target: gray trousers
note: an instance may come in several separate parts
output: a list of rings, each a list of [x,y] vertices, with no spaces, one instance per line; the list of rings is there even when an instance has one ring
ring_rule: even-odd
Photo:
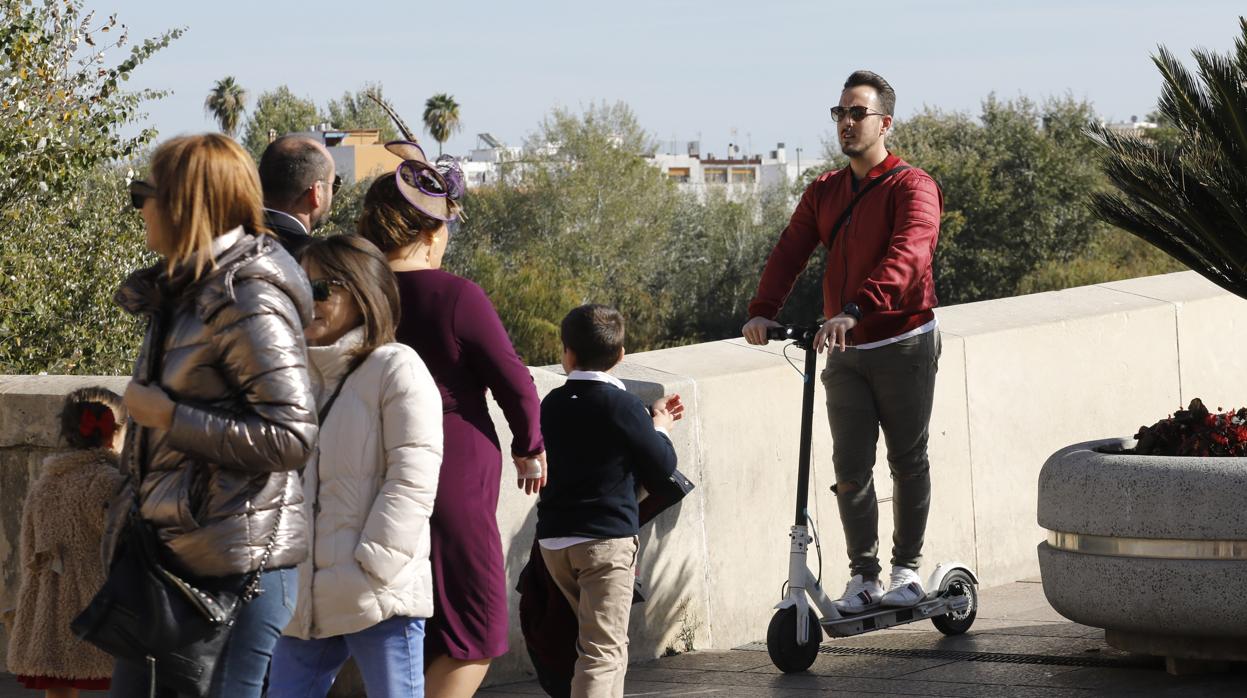
[[[941,349],[939,329],[891,344],[866,350],[831,351],[822,378],[826,393],[828,418],[833,440],[833,460],[837,483],[834,490],[845,535],[851,573],[876,578],[882,570],[878,558],[878,506],[873,478],[878,434],[882,427],[893,486],[894,527],[892,565],[918,569],[930,503],[930,483],[927,447],[935,381]]]

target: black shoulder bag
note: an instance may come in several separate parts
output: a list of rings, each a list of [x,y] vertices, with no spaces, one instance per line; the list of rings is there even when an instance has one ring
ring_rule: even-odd
[[[899,165],[888,170],[865,184],[854,196],[848,205],[838,218],[832,228],[827,244],[828,256],[841,227],[845,225],[851,217],[852,212],[857,203],[876,186],[898,173],[910,169],[909,165]],[[842,265],[840,298],[844,299],[847,273],[847,248],[842,248]],[[849,177],[854,176],[849,171]]]
[[[856,204],[870,191],[877,185],[888,179],[893,175],[912,168],[907,165],[899,165],[886,171],[877,177],[871,180],[855,194],[848,205],[838,218],[832,227],[827,246],[829,250],[841,227],[847,223]],[[849,177],[854,176],[849,171]]]
[[[154,696],[157,684],[194,698],[206,696],[235,621],[243,605],[262,593],[260,578],[271,557],[287,504],[284,493],[273,530],[256,571],[247,574],[213,578],[189,579],[170,569],[162,560],[162,545],[152,527],[140,514],[136,482],[134,497],[103,586],[84,610],[69,624],[75,635],[115,657],[146,665],[150,673],[149,693]],[[143,475],[141,447],[133,456],[140,483]],[[150,357],[146,380],[152,380],[159,357]],[[137,428],[132,445],[140,445],[146,430]],[[162,342],[153,340],[153,349],[158,352]]]

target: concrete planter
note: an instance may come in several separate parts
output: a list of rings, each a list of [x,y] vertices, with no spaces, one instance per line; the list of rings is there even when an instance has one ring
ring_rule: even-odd
[[[1131,447],[1131,441],[1113,439],[1073,445],[1054,453],[1044,465],[1039,478],[1038,523],[1048,531],[1048,539],[1037,548],[1045,594],[1055,610],[1075,622],[1106,629],[1106,642],[1123,650],[1166,656],[1170,671],[1178,674],[1189,661],[1247,661],[1247,598],[1243,580],[1247,579],[1247,458],[1200,458],[1127,455],[1097,452],[1097,447]]]

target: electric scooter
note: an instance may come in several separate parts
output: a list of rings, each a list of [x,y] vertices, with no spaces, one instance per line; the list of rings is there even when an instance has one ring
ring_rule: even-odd
[[[941,562],[929,577],[926,596],[914,606],[900,608],[875,606],[854,614],[843,613],[837,609],[807,565],[807,554],[810,543],[815,543],[821,571],[821,552],[816,529],[812,537],[807,505],[809,493],[811,442],[817,357],[814,339],[821,325],[793,325],[769,328],[768,340],[786,340],[805,350],[803,395],[795,521],[790,530],[790,550],[787,593],[778,605],[768,628],[767,649],[773,664],[785,674],[809,669],[817,656],[824,630],[831,637],[846,637],[930,618],[938,630],[947,635],[962,634],[970,628],[978,612],[977,579],[968,566],[959,562]]]

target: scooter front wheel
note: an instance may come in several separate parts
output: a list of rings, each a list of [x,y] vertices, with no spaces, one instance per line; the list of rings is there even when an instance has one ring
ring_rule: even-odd
[[[817,656],[822,637],[822,631],[816,614],[812,609],[808,609],[809,623],[808,641],[803,646],[797,643],[796,628],[798,611],[796,607],[790,606],[781,609],[775,613],[768,627],[767,638],[768,653],[774,665],[784,673],[791,673],[805,671],[811,666]]]
[[[956,596],[967,596],[968,605],[961,611],[932,617],[932,622],[936,629],[946,635],[956,635],[965,633],[972,625],[977,614],[978,603],[976,586],[969,574],[962,570],[958,570],[950,574],[944,585],[944,593]]]

